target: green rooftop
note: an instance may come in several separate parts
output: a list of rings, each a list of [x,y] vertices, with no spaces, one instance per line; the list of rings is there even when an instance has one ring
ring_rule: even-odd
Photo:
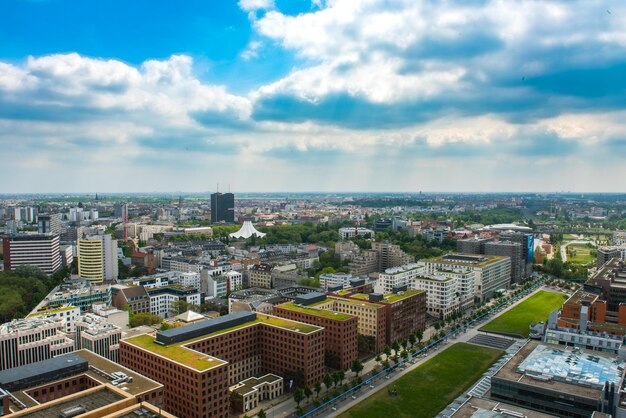
[[[408,290],[401,292],[403,294],[393,294],[395,293],[385,294],[383,297],[382,303],[391,303],[425,292],[421,290],[412,289],[408,289]]]
[[[433,262],[445,264],[465,266],[472,266],[483,267],[508,258],[509,257],[503,256],[488,255],[478,254],[461,254],[465,256],[481,258],[485,258],[488,259],[484,261],[472,262],[465,262],[448,260],[444,260],[445,256],[449,255],[453,256],[458,254],[452,253],[450,254],[446,254],[442,256],[437,257],[424,260],[422,261],[429,262]]]
[[[47,315],[51,315],[53,314],[71,310],[76,309],[76,306],[67,305],[65,306],[54,306],[50,307],[50,306],[37,311],[26,316],[26,318],[31,318],[39,316]]]
[[[224,361],[185,347],[179,344],[173,344],[165,346],[155,342],[155,338],[147,334],[137,336],[123,341],[151,352],[155,354],[185,365],[199,371],[203,371],[208,369],[225,363]]]
[[[325,318],[344,321],[353,318],[354,316],[323,309],[319,308],[315,308],[316,305],[324,304],[329,302],[329,300],[325,300],[325,301],[312,304],[313,305],[305,306],[298,305],[293,302],[283,303],[285,304],[278,305],[278,307],[285,309],[303,313]]]

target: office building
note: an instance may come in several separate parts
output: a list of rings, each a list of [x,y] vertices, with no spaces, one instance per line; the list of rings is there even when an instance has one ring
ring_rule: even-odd
[[[95,314],[88,313],[79,318],[75,324],[76,331],[75,336],[76,350],[85,349],[119,364],[119,344],[122,334],[122,329],[109,323],[106,318]]]
[[[26,316],[26,319],[37,318],[50,318],[56,320],[60,319],[65,322],[65,331],[67,335],[73,335],[75,331],[75,323],[78,319],[81,312],[79,308],[71,305],[45,305],[37,309],[33,310],[30,314]]]
[[[270,373],[258,378],[254,377],[244,380],[235,385],[231,386],[229,389],[232,404],[235,410],[244,413],[258,407],[260,400],[272,400],[282,395],[284,386],[283,379],[279,376]]]
[[[473,254],[485,254],[485,245],[489,242],[493,242],[493,237],[480,237],[476,236],[476,237],[465,239],[460,239],[456,241],[458,253]]]
[[[596,267],[599,269],[606,263],[612,259],[612,258],[616,258],[622,260],[626,260],[626,244],[621,244],[623,245],[598,247],[597,249],[596,262]]]
[[[485,244],[484,251],[484,255],[501,256],[509,257],[511,261],[511,283],[520,283],[526,276],[526,271],[523,246],[519,242],[505,241],[498,241],[496,242],[489,242]]]
[[[0,370],[4,370],[25,365],[74,351],[74,341],[69,338],[65,332],[66,326],[65,320],[60,318],[37,318],[17,320],[0,325]]]
[[[204,302],[204,296],[196,288],[174,285],[146,289],[150,299],[150,313],[165,318],[183,313],[176,310],[176,302],[183,301],[189,304],[198,306]]]
[[[613,357],[601,352],[566,348],[562,346],[531,341],[513,356],[491,379],[491,396],[493,400],[506,402],[557,416],[581,418],[587,418],[598,412],[613,416],[621,416],[626,410],[621,404],[620,395],[620,383],[623,377],[623,371]]]
[[[234,210],[235,206],[234,201],[234,194],[230,193],[220,193],[219,192],[211,194],[211,223],[217,223],[221,222],[230,223],[234,223]]]
[[[325,364],[329,367],[340,370],[348,370],[354,360],[358,358],[358,316],[320,309],[315,306],[326,301],[327,297],[322,293],[314,292],[296,298],[294,301],[274,306],[273,313],[277,316],[314,325],[325,328]]]
[[[617,230],[613,232],[612,239],[612,244],[616,246],[626,245],[626,231],[621,231]]]
[[[247,311],[265,313],[272,313],[273,309],[273,306],[283,301],[283,298],[279,292],[273,289],[255,288],[250,288],[229,293],[229,313],[234,313],[242,311]]]
[[[294,385],[312,385],[321,380],[324,374],[324,329],[312,325],[254,312],[241,312],[194,323],[186,326],[158,332],[156,337],[146,334],[122,340],[120,348],[121,363],[126,366],[165,385],[164,409],[180,418],[229,417],[229,387],[248,378],[269,373],[282,377]]]
[[[578,313],[578,318],[559,318],[559,310],[554,310],[549,316],[545,328],[543,336],[543,341],[549,343],[588,349],[616,354],[621,358],[626,357],[626,351],[622,348],[624,341],[623,335],[614,335],[602,330],[602,323],[599,328],[590,320],[588,307],[584,307],[576,313]],[[568,307],[564,306],[563,311],[571,309],[573,303],[568,301]]]
[[[431,275],[441,271],[469,268],[474,271],[474,282],[475,302],[481,302],[494,296],[497,291],[509,288],[511,277],[511,261],[509,257],[499,256],[476,255],[460,254],[447,254],[443,256],[425,260],[419,262],[424,264],[427,274]]]
[[[134,411],[129,406],[142,404],[146,406],[150,404],[162,406],[164,386],[116,363],[87,350],[79,350],[72,353],[0,372],[0,386],[10,393],[6,407],[13,417],[39,418],[44,417],[71,417],[75,416],[112,418],[117,417],[129,417],[125,414],[113,414],[118,411]]]
[[[499,237],[499,241],[507,241],[519,243],[522,247],[522,251],[521,262],[523,266],[522,273],[522,277],[525,278],[530,277],[532,273],[532,267],[534,260],[534,253],[535,247],[533,234],[519,231],[508,230],[500,232]]]
[[[351,274],[341,273],[328,273],[326,274],[321,274],[319,278],[320,284],[320,288],[324,290],[334,289],[338,287],[341,289],[351,286],[351,280],[355,278]]]
[[[113,240],[110,234],[98,235],[90,236],[84,239],[79,239],[77,247],[78,267],[79,278],[80,277],[91,282],[111,281],[117,279],[118,273],[117,240]]]
[[[44,303],[50,306],[61,305],[70,305],[78,307],[82,313],[88,311],[94,303],[103,303],[110,306],[112,302],[112,296],[111,287],[107,285],[91,286],[88,281],[80,280],[73,283],[66,284],[62,284],[57,290],[52,292],[44,299]]]
[[[123,220],[128,218],[128,205],[125,203],[117,203],[115,204],[114,205],[114,217],[116,218],[120,218]]]
[[[49,275],[61,269],[61,257],[59,245],[59,235],[53,234],[36,234],[32,235],[16,235],[8,236],[3,238],[3,262],[5,271],[10,271],[20,266],[26,265],[30,265],[38,267],[45,273]]]

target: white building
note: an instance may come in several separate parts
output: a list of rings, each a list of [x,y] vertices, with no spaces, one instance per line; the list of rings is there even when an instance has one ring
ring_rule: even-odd
[[[151,289],[146,289],[150,298],[150,312],[155,315],[165,318],[179,314],[180,312],[174,312],[174,303],[181,300],[194,305],[201,305],[204,301],[202,295],[197,289],[189,288],[178,285],[171,285],[163,287]]]
[[[228,290],[230,291],[234,291],[239,290],[243,288],[243,277],[242,273],[235,271],[229,271],[229,272],[225,274],[225,276],[228,282]]]
[[[58,318],[34,318],[30,319],[16,320],[0,325],[0,370],[17,367],[44,360],[60,355],[69,353],[74,350],[74,341],[69,338],[65,332],[66,325],[65,320]]]
[[[350,287],[350,280],[354,278],[352,275],[344,273],[329,273],[327,274],[323,274],[319,276],[320,283],[320,287],[325,290],[335,287],[340,286],[343,288]]]
[[[218,277],[209,276],[207,280],[207,289],[206,298],[223,298],[227,296],[228,290],[228,279],[224,276],[216,276]]]
[[[56,320],[61,320],[65,322],[65,330],[66,334],[71,335],[75,332],[75,327],[74,329],[75,322],[79,317],[81,312],[79,308],[71,305],[58,305],[54,306],[46,305],[47,306],[31,312],[25,319],[38,318],[48,318]]]
[[[431,275],[443,271],[454,271],[458,268],[470,268],[473,270],[475,279],[474,284],[475,302],[481,302],[492,297],[498,290],[510,288],[511,278],[511,258],[503,256],[473,255],[464,254],[447,254],[443,256],[418,262],[426,267],[427,274]]]
[[[61,258],[58,234],[33,234],[31,235],[16,235],[3,238],[4,254],[4,268],[9,271],[23,265],[32,265],[38,267],[45,273],[50,275],[57,271],[61,268]]]
[[[474,300],[475,293],[474,288],[475,275],[473,270],[469,268],[461,268],[448,271],[439,271],[434,274],[429,274],[415,278],[413,288],[425,291],[427,296],[427,313],[435,318],[444,319],[455,312],[461,312],[472,307]]]
[[[375,235],[375,231],[365,228],[357,227],[359,228],[351,227],[341,227],[338,232],[341,240],[349,240],[357,238],[360,239],[373,239]]]
[[[84,314],[76,323],[76,350],[86,349],[91,351],[114,362],[119,363],[119,342],[123,331],[118,327],[108,322],[104,317],[93,314]]]
[[[385,272],[380,274],[375,288],[376,292],[385,294],[392,293],[395,287],[406,286],[409,288],[415,288],[415,279],[419,276],[423,276],[426,272],[425,266],[415,263],[410,263],[397,267],[386,269]]]

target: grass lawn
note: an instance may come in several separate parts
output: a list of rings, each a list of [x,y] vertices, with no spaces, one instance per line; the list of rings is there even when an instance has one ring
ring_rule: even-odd
[[[590,248],[584,244],[572,244],[567,247],[568,253],[572,250],[575,255],[572,257],[568,257],[568,261],[574,263],[582,265],[594,262],[594,258],[591,254],[592,248]]]
[[[341,418],[396,417],[427,418],[434,417],[454,399],[474,384],[481,376],[503,353],[502,351],[463,343],[456,343],[447,349],[409,373],[364,400],[340,416]],[[397,396],[390,396],[387,389],[397,389]]]
[[[540,291],[524,301],[512,309],[500,315],[479,329],[482,331],[489,331],[513,334],[518,334],[528,338],[529,332],[529,325],[534,322],[545,321],[551,311],[561,307],[567,296],[559,293]]]

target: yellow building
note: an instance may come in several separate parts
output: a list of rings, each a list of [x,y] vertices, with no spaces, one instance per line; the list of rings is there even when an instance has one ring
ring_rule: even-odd
[[[78,272],[80,277],[90,281],[102,281],[104,277],[103,252],[102,240],[82,239],[78,241],[77,253],[78,257]]]

